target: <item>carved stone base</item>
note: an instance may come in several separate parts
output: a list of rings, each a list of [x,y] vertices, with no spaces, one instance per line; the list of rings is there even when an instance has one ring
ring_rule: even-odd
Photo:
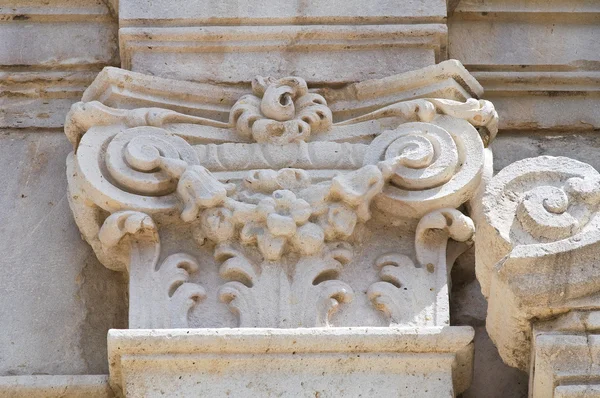
[[[238,396],[243,392],[244,396],[313,397],[368,397],[451,397],[463,391],[471,382],[474,331],[469,327],[417,328],[384,328],[220,329],[114,330],[109,331],[108,343],[111,383],[114,389],[129,397],[147,397],[170,396],[187,397],[210,396]]]
[[[535,326],[533,332],[530,389],[532,398],[552,397],[557,398],[589,398],[600,397],[600,311],[574,311],[549,322],[545,322]]]

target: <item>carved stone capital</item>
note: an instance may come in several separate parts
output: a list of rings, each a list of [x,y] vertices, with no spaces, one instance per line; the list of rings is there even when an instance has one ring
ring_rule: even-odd
[[[600,248],[600,219],[598,209],[600,202],[600,174],[591,166],[568,158],[543,156],[516,162],[504,169],[493,178],[484,195],[481,213],[476,218],[477,229],[476,264],[477,276],[489,301],[487,324],[488,332],[497,346],[504,361],[511,365],[525,369],[529,366],[533,327],[537,323],[577,309],[598,308],[597,295],[600,289],[597,259]]]
[[[457,208],[472,199],[481,186],[486,169],[485,148],[497,132],[497,115],[490,102],[474,99],[414,98],[392,102],[341,119],[328,105],[327,92],[316,93],[298,76],[277,79],[258,77],[252,82],[252,93],[243,95],[230,108],[227,121],[161,108],[115,109],[93,99],[73,105],[64,128],[75,149],[68,159],[70,203],[78,226],[104,266],[129,273],[129,327],[142,329],[247,327],[264,328],[366,327],[423,328],[435,333],[449,326],[449,275],[454,258],[472,243],[473,221]],[[447,355],[447,365],[453,366],[455,353],[460,352],[461,362],[472,353],[461,339],[461,346]],[[457,391],[465,388],[467,383],[455,383]],[[382,87],[381,82],[372,81],[373,88]]]

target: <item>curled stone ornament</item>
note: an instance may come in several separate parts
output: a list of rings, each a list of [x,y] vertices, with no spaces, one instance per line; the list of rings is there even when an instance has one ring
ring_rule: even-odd
[[[146,127],[136,127],[125,131],[115,136],[108,145],[105,159],[106,165],[111,177],[124,189],[134,193],[153,196],[159,196],[174,192],[177,185],[177,179],[185,170],[188,165],[198,164],[198,158],[192,147],[183,139],[174,135],[170,135],[160,128]]]
[[[252,81],[253,94],[241,97],[232,108],[230,114],[230,124],[235,127],[240,134],[246,137],[251,137],[258,143],[286,144],[291,142],[304,141],[313,133],[324,132],[332,126],[332,114],[325,100],[321,95],[308,92],[307,84],[303,79],[296,77],[287,77],[279,79],[265,78],[258,76]]]
[[[597,307],[597,295],[600,290],[600,271],[597,266],[597,254],[600,247],[600,174],[591,166],[569,158],[542,156],[516,162],[505,168],[492,179],[483,197],[481,213],[476,215],[477,226],[476,271],[484,294],[488,299],[487,329],[505,362],[522,369],[528,369],[532,325],[572,309],[592,306]]]
[[[378,202],[380,208],[404,217],[419,218],[431,211],[441,207],[458,207],[472,196],[480,182],[484,164],[484,148],[479,134],[468,122],[451,118],[447,116],[439,116],[434,123],[417,122],[404,124],[395,129],[384,132],[370,144],[364,159],[364,164],[377,164],[388,182]]]
[[[470,99],[464,102],[430,99],[399,101],[384,99],[352,99],[358,116],[335,123],[324,96],[309,91],[305,80],[293,76],[279,79],[257,77],[252,83],[252,94],[241,97],[231,108],[228,122],[201,117],[158,108],[115,109],[96,102],[73,106],[65,130],[76,148],[68,163],[70,200],[79,228],[105,266],[130,272],[130,327],[162,328],[187,326],[189,310],[197,303],[203,302],[190,318],[206,327],[235,325],[227,308],[237,315],[240,327],[317,327],[354,324],[384,325],[386,314],[390,325],[443,326],[448,324],[446,259],[453,259],[446,249],[448,240],[470,240],[471,223],[454,209],[471,198],[479,185],[483,166],[483,137],[494,137],[497,117],[489,102]],[[405,240],[414,240],[414,253],[408,258],[399,253],[377,260],[378,271],[364,266],[365,251],[351,264],[352,247],[371,240],[376,233],[403,249]],[[345,93],[325,88],[320,91],[334,101],[339,113]],[[218,269],[202,270],[208,252],[212,252]],[[188,247],[196,241],[195,257],[178,251],[180,246]],[[216,112],[190,108],[195,114],[213,117]],[[381,228],[382,218],[389,216],[393,229]],[[369,319],[351,319],[356,308]],[[383,211],[371,220],[374,202]],[[421,219],[421,223],[397,219],[393,216]],[[211,283],[204,288],[197,283],[206,277]],[[162,254],[158,229],[166,245]],[[345,304],[349,310],[332,315]],[[549,203],[550,208],[560,210],[557,204]],[[234,101],[221,104],[224,110]]]

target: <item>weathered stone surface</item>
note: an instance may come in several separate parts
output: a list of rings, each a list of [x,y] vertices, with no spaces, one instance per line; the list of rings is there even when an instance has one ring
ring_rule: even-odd
[[[39,66],[43,68],[66,68],[75,66],[98,65],[112,65],[118,62],[117,31],[116,20],[111,16],[110,11],[102,1],[94,0],[53,0],[51,7],[45,0],[11,0],[0,3],[0,35],[3,39],[0,43],[0,65],[19,67]]]
[[[148,76],[115,68],[104,70],[83,96],[83,102],[98,101],[117,110],[110,117],[132,128],[142,117],[158,128],[179,124],[173,131],[191,142],[200,162],[224,184],[230,179],[242,181],[250,169],[291,168],[308,170],[311,185],[360,168],[371,138],[360,135],[349,143],[312,121],[299,143],[287,143],[284,150],[266,130],[282,125],[269,121],[240,128],[241,135],[195,136],[188,115],[229,125],[230,110],[241,96],[251,92],[250,82],[256,73],[275,76],[300,75],[307,80],[310,94],[322,95],[332,115],[324,114],[326,123],[336,124],[375,112],[388,105],[425,98],[441,98],[464,102],[473,97],[491,100],[499,111],[501,136],[493,143],[495,172],[524,158],[542,155],[568,156],[600,169],[600,143],[594,132],[600,128],[598,33],[600,9],[594,0],[428,0],[351,2],[314,0],[262,3],[227,0],[214,4],[201,1],[127,0],[114,0],[0,0],[0,128],[27,128],[22,141],[0,137],[1,179],[11,194],[0,193],[0,241],[5,258],[0,261],[0,301],[8,303],[0,312],[0,322],[7,331],[0,342],[0,374],[107,372],[105,332],[109,324],[126,327],[125,285],[114,273],[102,269],[67,221],[71,217],[56,190],[65,188],[62,162],[69,144],[44,130],[62,126],[67,111],[104,65],[120,66],[119,50],[125,67],[156,75]],[[183,179],[188,189],[177,194],[190,205],[188,214],[203,213],[196,223],[214,227],[185,230],[178,224],[130,213],[117,214],[103,236],[106,243],[141,226],[160,228],[161,266],[156,272],[138,273],[141,286],[161,287],[163,277],[174,276],[175,285],[199,301],[182,317],[174,317],[166,297],[132,286],[130,294],[158,303],[147,319],[134,316],[132,325],[163,325],[213,328],[255,325],[326,324],[337,326],[419,324],[435,313],[434,324],[447,322],[447,305],[427,310],[420,299],[407,303],[403,288],[425,298],[419,258],[436,234],[444,245],[451,232],[445,220],[466,221],[449,210],[429,214],[440,202],[417,209],[406,205],[398,212],[415,211],[415,221],[392,220],[378,194],[371,207],[371,218],[356,221],[345,212],[346,229],[282,214],[292,209],[301,213],[300,188],[289,189],[297,198],[268,196],[276,203],[266,215],[260,232],[244,235],[254,254],[282,261],[291,253],[305,256],[330,237],[355,228],[346,242],[354,246],[354,258],[345,264],[330,263],[320,270],[334,279],[333,310],[315,320],[301,316],[281,317],[286,308],[313,308],[319,287],[309,287],[307,305],[272,305],[265,286],[291,287],[275,272],[247,273],[235,253],[219,251],[220,260],[214,260],[215,243],[232,236],[241,239],[242,223],[216,223],[230,216],[226,210],[203,211],[207,193],[198,179],[220,188],[202,168],[191,168]],[[534,311],[536,315],[518,313],[532,331],[532,379],[534,396],[578,397],[598,395],[596,360],[573,360],[594,351],[597,331],[589,325],[563,330],[555,325],[533,323],[534,318],[548,314]],[[462,396],[525,396],[525,373],[504,366],[484,329],[486,307],[472,274],[472,261],[465,255],[453,269],[452,325],[465,324],[476,328],[474,383]],[[105,395],[106,377],[7,376],[0,379],[0,396]],[[238,295],[228,305],[246,315],[234,314],[213,287],[235,282],[252,283],[255,294]],[[92,115],[67,127],[74,144],[88,128],[102,129]],[[239,303],[239,297],[255,298],[263,308],[277,309],[260,318]],[[553,312],[595,305],[595,300],[578,298],[583,303],[543,303]],[[422,215],[429,216],[423,239],[408,237]],[[386,118],[367,121],[376,133],[397,128]],[[301,120],[284,120],[282,141],[289,140]],[[180,114],[158,112],[123,114],[121,109],[164,108]],[[335,164],[335,172],[325,172],[314,165],[324,158]],[[309,266],[299,273],[287,272],[288,280],[313,277]],[[263,140],[259,153],[245,153],[238,148]],[[288,184],[291,180],[282,172],[266,184]],[[497,322],[493,334],[511,330],[511,322]],[[516,308],[510,302],[491,306],[493,313]],[[467,65],[471,75],[458,62],[442,62],[447,52]],[[479,212],[478,193],[465,210]],[[33,134],[38,134],[45,149],[36,153]],[[243,106],[247,115],[263,115],[262,110]],[[492,178],[490,162],[481,177],[484,182]],[[453,261],[455,243],[450,239],[448,265]],[[285,242],[280,248],[267,238],[270,234]],[[161,80],[155,76],[189,79],[197,82]],[[558,260],[551,278],[562,278]],[[263,178],[249,178],[253,184],[264,188]],[[338,210],[348,205],[348,198],[335,202]],[[121,49],[117,45],[117,28],[121,27]],[[223,299],[243,290],[228,289]],[[26,170],[29,177],[26,184],[18,175]],[[383,154],[378,160],[398,166]],[[430,65],[400,76],[392,74]],[[413,186],[406,190],[419,202]],[[574,263],[567,254],[559,263]],[[44,156],[49,155],[47,170],[43,170]],[[521,344],[518,336],[507,344]],[[132,313],[141,313],[134,302]],[[354,181],[343,186],[356,188]],[[407,182],[396,175],[395,182]]]
[[[182,397],[239,395],[252,396],[312,397],[316,396],[451,397],[470,382],[473,330],[468,327],[418,329],[374,328],[277,329],[112,330],[109,334],[112,383],[129,397],[161,397],[167,392]],[[213,375],[218,368],[219,378]]]
[[[321,340],[344,346],[346,333],[351,340],[382,332],[394,341],[416,341],[428,355],[407,356],[404,367],[426,366],[419,377],[439,377],[430,365],[441,366],[438,383],[427,387],[401,369],[400,385],[380,384],[368,375],[364,383],[378,386],[375,395],[397,394],[397,388],[412,387],[411,395],[451,396],[464,390],[470,382],[470,371],[451,382],[456,354],[462,364],[471,362],[470,336],[464,335],[459,348],[443,338],[433,346],[426,335],[463,333],[450,327],[448,265],[473,242],[474,223],[457,208],[474,196],[491,170],[487,146],[497,134],[497,115],[491,103],[470,97],[463,102],[442,98],[414,99],[381,104],[419,87],[445,85],[450,73],[442,67],[409,74],[420,78],[422,83],[402,77],[366,81],[361,87],[372,92],[362,97],[350,96],[362,113],[337,122],[324,96],[309,89],[305,80],[298,77],[273,78],[257,76],[252,82],[251,92],[237,98],[225,121],[201,112],[209,106],[199,104],[201,117],[163,108],[119,109],[94,101],[75,103],[65,122],[65,132],[75,150],[68,157],[69,202],[81,232],[105,267],[129,273],[129,328],[145,329],[133,346],[148,352],[169,342],[143,337],[160,329],[200,328],[195,346],[209,348],[212,340],[204,341],[203,333],[216,334],[231,342],[241,333],[254,333],[253,343],[271,345],[272,328],[281,328],[287,342],[305,335],[308,353],[321,352]],[[165,385],[154,371],[124,357],[117,347],[111,370],[112,382],[131,396],[151,395],[161,390],[192,394],[185,386]],[[151,92],[168,84],[165,80],[130,73],[128,86]],[[123,73],[108,71],[89,90],[105,100],[113,96],[111,76],[120,79]],[[337,395],[349,385],[335,386],[348,376],[339,375],[320,383],[323,395]],[[370,366],[382,367],[377,341],[361,351]],[[227,373],[234,390],[251,381],[247,376]],[[186,90],[175,81],[167,99],[171,103]],[[203,371],[193,368],[189,379],[203,384]],[[277,377],[267,382],[269,389],[287,388]],[[223,95],[222,87],[202,85],[208,94]],[[223,393],[225,386],[215,383],[206,392]],[[285,364],[281,377],[299,372]],[[177,347],[173,364],[160,369],[181,366]],[[430,359],[449,353],[452,363]],[[461,86],[478,88],[467,75]],[[348,355],[342,351],[331,359],[345,361]],[[198,366],[209,366],[206,358],[198,357]],[[464,73],[458,64],[451,63],[455,73]],[[154,93],[155,104],[166,101]],[[338,101],[350,92],[339,91]]]
[[[600,392],[597,382],[600,372],[600,337],[598,333],[600,326],[600,317],[598,311],[574,311],[547,322],[539,322],[535,325],[532,339],[531,390],[531,397],[535,398],[550,397],[564,398],[569,397],[597,397]]]
[[[438,24],[418,24],[414,25],[363,25],[251,26],[167,27],[162,28],[140,27],[120,28],[120,44],[122,67],[142,73],[191,81],[237,83],[248,82],[257,74],[270,76],[301,75],[315,83],[348,83],[373,78],[379,78],[424,67],[445,59],[446,27]]]
[[[565,156],[589,164],[597,170],[600,170],[600,159],[597,154],[600,149],[600,138],[596,132],[576,133],[569,130],[545,133],[533,130],[519,132],[502,132],[491,145],[494,153],[494,173],[497,173],[509,165],[522,159],[544,155],[555,156]]]
[[[72,103],[81,97],[82,93],[104,65],[119,65],[117,35],[118,29],[116,16],[102,0],[54,0],[50,3],[44,0],[9,0],[0,3],[0,85],[0,128],[47,128],[62,127],[66,113]]]
[[[449,57],[460,59],[485,87],[485,98],[495,103],[501,118],[500,129],[529,131],[534,129],[571,130],[592,130],[600,128],[600,119],[596,110],[600,105],[600,43],[596,39],[600,34],[600,8],[596,2],[584,0],[568,1],[464,0],[456,3],[448,20],[449,38]]]
[[[469,271],[467,264],[459,264],[463,269],[458,269],[456,264],[452,272],[453,290],[451,296],[451,325],[466,325],[471,326],[475,329],[473,375],[472,383],[468,389],[461,394],[461,398],[479,398],[483,396],[487,398],[501,398],[505,397],[518,398],[526,398],[528,394],[528,374],[523,371],[513,368],[503,363],[497,349],[489,337],[485,329],[485,325],[487,310],[487,303],[481,292],[480,285],[475,278],[473,262]]]
[[[3,71],[0,67],[0,128],[55,128],[62,127],[67,113],[73,103],[80,99],[84,91],[89,85],[97,74],[97,70],[91,71]]]
[[[117,68],[106,67],[96,78],[83,95],[82,102],[99,101],[110,107],[124,109],[159,107],[191,115],[227,122],[231,108],[241,96],[251,91],[251,81],[239,85],[189,82],[150,76]],[[457,101],[465,101],[471,97],[480,97],[483,93],[483,88],[457,60],[448,60],[441,63],[398,75],[387,76],[383,79],[372,79],[340,86],[311,88],[310,91],[323,96],[332,112],[333,120],[338,122],[362,115],[394,103],[422,98],[444,98]],[[310,77],[306,80],[310,85]]]
[[[567,2],[559,0],[544,1],[540,0],[523,2],[518,0],[462,0],[454,11],[449,23],[450,56],[459,59],[469,67],[502,66],[506,67],[537,66],[552,70],[556,66],[584,67],[593,65],[600,60],[600,43],[595,39],[599,33],[600,8],[595,1],[579,0]]]
[[[253,25],[257,24],[274,25],[300,24],[309,23],[328,24],[353,23],[358,21],[371,24],[413,21],[417,23],[430,22],[443,22],[446,16],[446,4],[444,0],[410,0],[403,2],[402,7],[393,1],[379,0],[368,2],[352,1],[348,2],[317,0],[309,2],[298,0],[282,2],[260,3],[253,3],[237,0],[226,0],[216,5],[206,0],[191,2],[183,0],[163,1],[147,1],[121,0],[119,16],[121,26],[151,25],[155,26],[180,24],[185,25]]]
[[[113,398],[115,395],[109,385],[108,376],[104,375],[89,375],[73,376],[47,375],[41,376],[0,376],[0,392],[3,398],[79,398],[83,397],[92,398]]]
[[[126,323],[126,304],[122,280],[119,274],[107,270],[98,263],[93,253],[81,238],[70,212],[67,197],[64,158],[71,147],[60,132],[40,133],[1,132],[0,133],[0,227],[0,279],[2,283],[0,317],[2,332],[0,339],[0,375],[57,374],[90,374],[107,372],[105,341],[107,330],[111,327],[124,327]]]
[[[489,301],[487,328],[504,360],[511,365],[526,369],[529,365],[533,324],[576,309],[597,308],[598,285],[595,265],[598,247],[598,204],[600,200],[600,174],[589,165],[564,157],[541,156],[516,162],[505,168],[493,178],[484,195],[481,212],[475,215],[480,246],[476,246],[476,258],[477,276]]]
[[[500,129],[526,132],[536,130],[567,130],[575,132],[596,130],[600,128],[600,114],[596,111],[600,106],[600,71],[527,71],[527,68],[520,68],[526,71],[511,71],[495,72],[491,71],[473,72],[473,74],[485,88],[485,98],[493,102],[497,107],[500,117]]]
[[[446,58],[447,29],[445,25],[446,5],[444,0],[411,0],[398,7],[396,3],[385,0],[372,2],[322,1],[311,2],[297,1],[257,4],[236,0],[231,0],[207,7],[205,2],[161,1],[143,2],[124,0],[120,2],[120,49],[123,68],[153,75],[195,81],[229,83],[249,82],[256,74],[275,76],[300,75],[312,83],[346,83],[387,76],[431,65]]]

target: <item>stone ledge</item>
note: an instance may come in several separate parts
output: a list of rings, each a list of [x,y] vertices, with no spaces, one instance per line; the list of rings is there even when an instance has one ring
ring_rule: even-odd
[[[265,329],[258,328],[220,329],[110,330],[108,337],[108,343],[111,383],[117,389],[124,389],[128,397],[149,397],[176,389],[181,396],[216,395],[241,389],[253,395],[279,391],[286,396],[297,396],[313,389],[320,394],[363,394],[377,396],[411,396],[430,397],[451,396],[464,390],[470,383],[472,371],[473,339],[474,333],[472,327],[416,328],[343,328]],[[353,378],[352,392],[337,389],[349,388],[347,378]]]
[[[497,107],[500,117],[500,130],[528,130],[537,129],[586,131],[600,129],[600,114],[596,111],[600,106],[600,71],[579,71],[541,70],[521,72],[522,71],[476,71],[472,73],[485,88],[485,98],[493,102]]]
[[[231,107],[243,95],[249,91],[249,81],[239,85],[189,82],[150,76],[117,68],[107,67],[97,77],[81,97],[84,102],[99,101],[108,106],[123,109],[132,109],[142,107],[159,107],[193,115],[211,118],[222,121],[227,121]],[[483,93],[483,88],[457,60],[449,60],[425,68],[379,79],[374,79],[350,84],[340,88],[317,88],[312,90],[324,96],[333,113],[334,121],[343,120],[361,115],[396,102],[420,98],[444,98],[462,101],[472,97],[480,97]]]
[[[58,128],[63,126],[66,115],[71,105],[79,99],[84,91],[97,75],[97,71],[19,71],[0,71],[0,128]]]
[[[307,80],[316,83],[347,83],[373,78],[377,78],[420,68],[445,59],[447,30],[444,24],[403,25],[313,25],[291,26],[223,26],[198,27],[120,28],[120,49],[123,69],[184,80],[210,82],[232,83],[249,82],[256,74],[276,76],[282,74],[281,70],[293,70],[294,74],[305,76]],[[371,67],[365,69],[363,65],[371,63]]]
[[[177,26],[242,25],[260,24],[265,25],[301,24],[359,24],[418,23],[445,22],[446,14],[446,2],[442,0],[405,0],[400,8],[394,2],[375,0],[368,2],[361,2],[341,0],[316,0],[305,2],[296,0],[276,3],[246,2],[235,0],[224,0],[216,4],[203,0],[192,2],[179,0],[153,1],[138,2],[134,1],[121,0],[120,21],[121,26],[151,25],[156,26]]]
[[[0,377],[0,396],[8,398],[78,398],[82,397],[91,398],[112,398],[114,395],[108,383],[108,375],[36,375],[28,376],[6,376]]]

